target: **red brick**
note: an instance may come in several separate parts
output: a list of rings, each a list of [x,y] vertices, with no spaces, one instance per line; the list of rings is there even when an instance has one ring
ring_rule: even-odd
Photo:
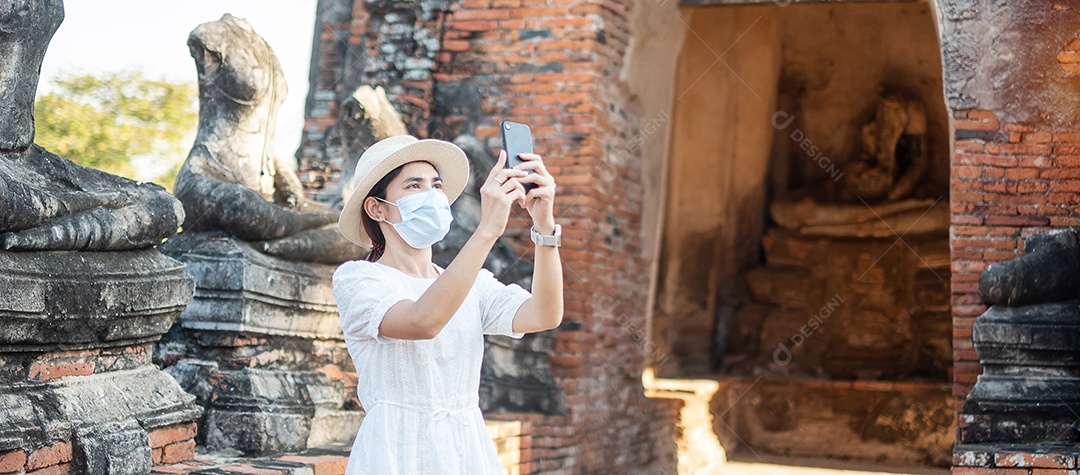
[[[1012,468],[996,468],[974,467],[953,467],[950,475],[1030,475],[1030,469]]]
[[[313,475],[338,475],[343,474],[348,462],[348,457],[324,455],[325,456],[314,456],[292,455],[282,457],[278,460],[301,463],[307,464],[313,468]]]
[[[62,463],[64,464],[50,466],[39,470],[30,471],[26,472],[26,475],[70,475],[70,463]]]
[[[1024,167],[1046,168],[1052,166],[1056,162],[1054,158],[1046,156],[1021,156],[1019,159],[1019,166]]]
[[[1080,168],[1051,168],[1049,169],[1044,169],[1040,170],[1039,177],[1049,179],[1080,179]]]
[[[1054,191],[1061,192],[1080,192],[1080,180],[1060,179],[1062,180],[1051,180],[1050,185]]]
[[[16,450],[0,453],[0,473],[4,473],[21,471],[25,466],[27,459],[27,455],[25,451],[21,450]]]
[[[159,463],[164,464],[173,464],[188,461],[194,459],[195,453],[195,444],[194,440],[189,440],[184,442],[179,442],[167,445],[161,448],[162,452]]]
[[[974,450],[956,450],[953,454],[953,465],[957,467],[991,467],[992,455],[988,451]]]
[[[71,442],[61,442],[49,446],[38,449],[31,453],[28,458],[27,465],[27,470],[34,470],[72,461],[72,447]]]
[[[1047,155],[1055,153],[1050,144],[1031,144],[1027,143],[1015,144],[988,143],[985,150],[989,153],[994,153],[1024,155]],[[1063,146],[1069,147],[1067,144]]]
[[[226,472],[243,474],[258,475],[285,475],[288,473],[282,470],[255,468],[247,465],[235,464],[219,467],[219,469]]]
[[[158,448],[172,443],[185,441],[193,439],[196,435],[197,431],[197,425],[193,422],[156,429],[149,433],[149,443],[151,448]]]
[[[998,117],[996,113],[992,111],[976,109],[971,110],[967,111],[967,118],[971,119],[980,120],[998,120]]]
[[[72,376],[88,375],[93,374],[95,366],[93,362],[72,362],[68,363],[60,362],[36,362],[31,365],[29,372],[29,378],[37,380],[49,380],[63,377]]]
[[[1003,126],[1005,131],[1010,132],[1034,132],[1035,130],[1034,126],[1029,124],[1008,123]]]
[[[1074,143],[1061,143],[1054,145],[1054,153],[1060,155],[1075,155],[1080,154],[1080,144]]]
[[[1052,166],[1057,167],[1066,168],[1069,167],[1080,167],[1080,155],[1067,155],[1059,154],[1054,158]]]
[[[506,9],[463,9],[451,14],[450,18],[452,21],[469,20],[492,20],[510,18],[511,14],[511,11]]]
[[[1031,132],[1027,133],[1024,133],[1021,141],[1025,143],[1047,143],[1052,141],[1052,134],[1049,132]]]
[[[1049,224],[1052,227],[1075,227],[1080,226],[1080,217],[1051,217]]]
[[[454,21],[450,22],[450,28],[453,28],[464,31],[488,31],[496,29],[499,25],[493,21],[484,21],[478,20],[476,21]]]
[[[1065,469],[1076,468],[1077,460],[1077,455],[1057,454],[1048,453],[1046,454],[1039,454],[998,450],[995,454],[994,460],[997,467],[1031,467]]]
[[[1018,164],[1017,158],[1004,156],[988,154],[974,154],[956,153],[957,163],[968,165],[986,165],[1006,167],[1014,167]]]
[[[973,120],[967,120],[962,119],[954,121],[955,127],[958,130],[996,131],[1000,129],[1000,123],[996,120],[989,121]]]
[[[173,475],[184,474],[195,470],[195,468],[182,464],[177,464],[173,465],[155,465],[152,469],[151,474],[164,475]],[[154,463],[158,463],[156,459]],[[159,448],[154,450],[160,450]]]
[[[967,178],[980,178],[983,174],[983,169],[982,167],[967,165],[957,165],[952,167],[952,175],[954,179],[958,178],[962,179]]]
[[[1016,180],[1033,179],[1039,177],[1040,169],[1036,168],[1014,168],[1006,170],[1006,178],[1010,180]]]
[[[1045,193],[1049,188],[1049,183],[1045,181],[1029,181],[1019,183],[1016,192],[1019,193]]]

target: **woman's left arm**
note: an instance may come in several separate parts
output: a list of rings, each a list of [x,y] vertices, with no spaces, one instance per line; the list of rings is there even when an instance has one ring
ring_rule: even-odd
[[[563,288],[562,267],[558,247],[546,246],[535,246],[534,267],[531,297],[523,303],[514,316],[513,332],[530,333],[553,329],[561,324],[563,313]],[[534,226],[539,233],[549,235],[554,233],[553,201],[555,192],[555,181],[546,169],[540,156],[535,154],[520,154],[523,162],[515,167],[522,170],[533,170],[534,172],[524,177],[512,178],[522,183],[534,183],[538,186],[527,194],[525,207],[533,220]]]

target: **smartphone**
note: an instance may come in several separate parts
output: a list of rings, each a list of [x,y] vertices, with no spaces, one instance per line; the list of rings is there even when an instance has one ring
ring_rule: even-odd
[[[511,168],[523,162],[517,155],[527,153],[533,153],[533,144],[529,125],[508,121],[502,121],[500,125],[503,149],[507,154],[506,168]],[[523,183],[526,193],[537,187],[536,183]],[[529,174],[535,173],[535,170],[527,170]]]

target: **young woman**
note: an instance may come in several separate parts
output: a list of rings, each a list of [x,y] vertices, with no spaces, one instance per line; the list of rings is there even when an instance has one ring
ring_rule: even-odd
[[[522,155],[523,164],[507,169],[504,151],[480,189],[482,213],[478,227],[446,269],[433,264],[431,245],[445,237],[452,220],[450,205],[464,189],[470,176],[468,159],[460,148],[448,142],[396,135],[376,143],[359,158],[350,196],[339,220],[341,232],[351,241],[374,250],[367,260],[346,262],[334,273],[333,284],[345,339],[359,376],[358,395],[366,413],[351,453],[346,475],[503,474],[478,406],[479,380],[485,333],[514,337],[558,327],[563,311],[561,262],[558,252],[560,230],[553,217],[555,183],[538,155]],[[514,202],[527,210],[533,221],[533,239],[536,243],[532,294],[515,284],[503,285],[482,265],[495,242],[503,233]],[[525,183],[537,184],[526,194]]]

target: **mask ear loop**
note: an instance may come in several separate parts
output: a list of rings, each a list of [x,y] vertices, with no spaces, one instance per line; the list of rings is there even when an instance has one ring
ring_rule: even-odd
[[[397,204],[386,200],[378,197],[372,196],[372,197],[376,199],[384,202],[388,204],[392,205],[396,207],[398,206]]]
[[[383,199],[375,196],[371,196],[376,199],[384,202],[393,206],[398,207],[398,205],[397,204]],[[395,223],[390,223],[384,219],[382,222],[393,225]]]

